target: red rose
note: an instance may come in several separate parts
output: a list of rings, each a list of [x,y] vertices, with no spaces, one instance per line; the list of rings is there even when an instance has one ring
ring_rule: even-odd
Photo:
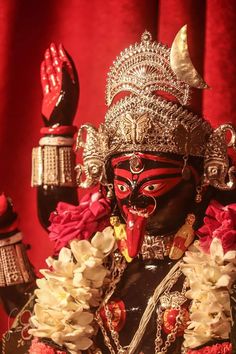
[[[55,252],[58,253],[62,247],[66,246],[68,242],[74,239],[89,239],[96,231],[102,231],[105,227],[109,225],[110,204],[108,199],[105,198],[98,192],[91,194],[87,194],[81,199],[80,204],[76,206],[63,202],[59,202],[55,211],[50,216],[51,224],[49,228],[49,239],[55,242]]]
[[[236,250],[236,204],[231,204],[227,206],[223,206],[216,201],[212,201],[208,207],[206,211],[206,215],[204,219],[204,224],[197,232],[200,237],[200,243],[202,248],[205,252],[209,252],[210,247],[212,240],[216,237],[221,240],[222,246],[225,253],[230,250]]]
[[[225,343],[218,343],[214,345],[210,346],[206,346],[200,349],[195,349],[191,350],[191,349],[187,351],[187,354],[232,354],[232,347],[231,343],[227,342],[223,342]]]
[[[32,340],[30,349],[29,350],[29,354],[66,354],[66,352],[55,349],[50,346],[49,346],[44,343],[39,341],[38,338],[36,338]]]

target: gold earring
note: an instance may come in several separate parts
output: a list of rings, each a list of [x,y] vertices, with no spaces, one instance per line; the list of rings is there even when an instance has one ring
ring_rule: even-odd
[[[202,199],[202,195],[203,187],[202,185],[196,187],[196,193],[197,191],[195,198],[195,202],[197,203],[201,203]]]
[[[113,199],[114,198],[113,185],[114,184],[107,184],[108,191],[107,192],[107,198],[109,199]]]

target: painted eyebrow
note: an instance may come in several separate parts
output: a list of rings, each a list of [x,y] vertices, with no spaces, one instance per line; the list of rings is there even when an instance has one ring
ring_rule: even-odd
[[[132,182],[131,179],[121,176],[115,176],[114,180],[117,181],[122,181],[127,184],[130,184],[131,186]]]
[[[144,171],[141,173],[140,174],[138,180],[156,176],[157,178],[158,180],[161,176],[165,176],[172,177],[169,175],[173,175],[173,177],[180,176],[182,171],[182,169],[180,168],[171,168],[165,167],[167,168],[157,168]],[[157,177],[156,175],[157,175],[157,171],[158,169],[158,174],[161,174]]]
[[[129,171],[125,169],[115,168],[114,172],[115,176],[115,178],[120,177],[127,178],[125,179],[132,180],[132,173]],[[118,173],[118,177],[117,175]]]

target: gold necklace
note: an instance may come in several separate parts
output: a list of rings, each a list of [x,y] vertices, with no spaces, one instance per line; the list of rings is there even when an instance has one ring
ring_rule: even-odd
[[[146,308],[140,321],[138,328],[129,345],[124,347],[120,343],[119,336],[118,332],[114,328],[112,322],[112,315],[110,311],[108,306],[108,302],[115,290],[117,284],[120,280],[126,267],[126,263],[123,258],[120,254],[116,253],[113,262],[113,267],[110,285],[107,290],[103,301],[96,312],[95,318],[99,326],[104,337],[104,341],[109,350],[111,354],[133,354],[137,348],[145,332],[148,323],[155,309],[156,305],[162,294],[169,291],[177,281],[181,274],[180,265],[180,261],[175,264],[164,278],[156,288],[152,296],[149,300]],[[113,343],[112,346],[111,341],[104,326],[100,313],[102,307],[104,308],[108,326]],[[112,347],[115,346],[116,350]]]
[[[174,238],[174,234],[170,234],[162,236],[155,236],[147,234],[144,236],[144,240],[141,248],[140,255],[141,255],[143,260],[147,260],[156,259],[162,260],[169,255],[173,242]]]

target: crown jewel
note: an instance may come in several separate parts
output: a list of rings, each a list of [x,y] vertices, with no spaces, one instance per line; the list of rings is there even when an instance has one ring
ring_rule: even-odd
[[[187,51],[186,26],[184,26],[177,35],[170,50],[164,45],[151,41],[151,35],[146,30],[142,36],[141,42],[129,47],[120,54],[114,63],[108,75],[106,94],[106,100],[109,108],[105,117],[105,122],[97,129],[89,124],[82,126],[78,134],[77,147],[83,147],[83,166],[79,165],[77,168],[79,172],[79,186],[88,187],[97,183],[106,184],[106,173],[105,169],[106,163],[115,154],[139,152],[157,152],[172,153],[184,156],[196,156],[204,158],[204,184],[210,184],[216,188],[228,190],[234,188],[236,184],[234,173],[236,169],[230,165],[227,150],[229,146],[236,148],[236,135],[233,126],[229,124],[222,125],[214,130],[207,121],[182,106],[188,102],[190,86],[202,88],[207,86],[193,66]],[[156,90],[168,92],[177,98],[182,105],[174,103],[156,95]],[[131,94],[123,99],[112,105],[114,97],[124,91]],[[227,144],[226,137],[228,131],[231,135],[231,141]],[[83,140],[83,129],[87,132],[86,141]],[[86,179],[82,182],[81,177],[84,170]]]

